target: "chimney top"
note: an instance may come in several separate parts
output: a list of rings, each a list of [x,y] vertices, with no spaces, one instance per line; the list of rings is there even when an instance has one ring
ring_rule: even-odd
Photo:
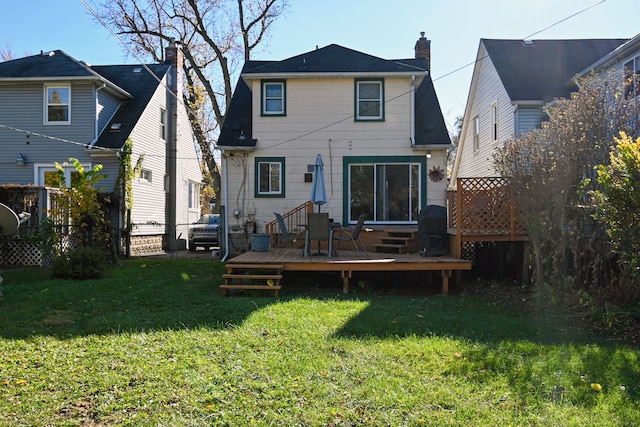
[[[415,59],[425,59],[427,63],[427,71],[430,71],[430,61],[431,57],[430,46],[430,40],[426,39],[425,32],[420,32],[420,37],[415,45]]]

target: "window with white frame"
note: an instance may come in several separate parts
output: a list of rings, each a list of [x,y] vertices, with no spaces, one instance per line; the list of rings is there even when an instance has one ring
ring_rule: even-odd
[[[624,64],[624,70],[625,98],[630,99],[636,96],[640,96],[640,55]]]
[[[494,102],[491,107],[492,127],[492,140],[493,142],[497,142],[498,138],[498,119],[497,102]]]
[[[355,82],[355,121],[380,121],[384,119],[384,81],[380,79],[373,80],[369,79],[357,79]]]
[[[282,116],[286,115],[286,88],[285,81],[282,80],[278,81],[262,81],[262,95],[261,102],[262,106],[261,110],[263,115],[278,116]]]
[[[71,123],[70,111],[71,105],[71,89],[70,85],[45,85],[45,92],[44,96],[45,106],[45,113],[44,122],[49,125],[54,124],[60,124],[65,125]]]
[[[152,181],[152,171],[147,169],[140,169],[139,174],[139,180],[142,182],[147,182],[151,183]]]
[[[473,129],[474,147],[474,151],[478,151],[480,147],[480,121],[479,116],[476,116],[473,120]]]
[[[198,209],[200,206],[200,196],[199,198],[200,193],[199,189],[200,187],[198,183],[193,182],[189,182],[188,187],[188,209]]]
[[[285,178],[284,174],[285,168],[285,161],[284,157],[272,157],[268,158],[256,158],[255,169],[255,197],[285,197]]]
[[[166,140],[167,132],[166,128],[167,120],[167,114],[166,110],[161,108],[160,111],[160,135],[161,139]]]

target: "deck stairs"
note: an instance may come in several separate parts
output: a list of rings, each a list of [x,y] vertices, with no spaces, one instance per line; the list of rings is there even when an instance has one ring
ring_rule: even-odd
[[[223,295],[228,296],[231,290],[269,290],[274,292],[276,298],[281,288],[282,272],[285,267],[281,264],[237,264],[229,263],[226,265],[227,273],[223,274],[224,284],[220,285]]]
[[[390,228],[385,230],[385,235],[380,238],[380,242],[373,245],[375,252],[384,253],[392,253],[401,254],[418,252],[419,246],[418,231],[414,228]]]

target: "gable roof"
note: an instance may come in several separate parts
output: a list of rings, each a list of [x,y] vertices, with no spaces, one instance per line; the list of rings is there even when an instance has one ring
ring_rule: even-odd
[[[77,60],[60,49],[49,52],[4,62],[0,62],[0,82],[41,81],[91,81],[104,86],[121,100],[121,104],[115,114],[100,135],[94,146],[111,149],[121,149],[160,83],[158,82],[169,70],[170,64],[127,65],[92,66]],[[120,123],[120,128],[116,132],[110,129],[111,123]]]
[[[283,74],[288,75],[322,73],[380,73],[384,74],[395,73],[409,73],[413,74],[426,72],[428,65],[425,59],[386,60],[334,44],[325,47],[316,49],[281,61],[246,61],[241,74],[247,79],[252,75],[260,75]]]
[[[116,149],[121,148],[132,131],[144,110],[150,102],[151,98],[160,84],[159,80],[168,72],[171,64],[150,64],[143,67],[139,65],[127,65],[95,66],[91,68],[98,74],[122,88],[134,96],[123,102],[100,135],[94,146],[105,148]],[[117,130],[111,130],[111,124],[118,123],[122,126]],[[153,74],[149,74],[148,68]]]
[[[87,64],[77,60],[61,50],[55,50],[53,51],[39,54],[3,62],[0,62],[0,81],[40,81],[45,79],[50,81],[61,80],[69,81],[78,80],[99,81],[108,85],[110,90],[116,93],[121,97],[130,97],[131,95],[124,90],[113,83],[105,79],[97,73]]]
[[[264,76],[293,77],[310,77],[314,75],[328,76],[333,75],[376,75],[385,76],[397,74],[404,75],[425,75],[416,91],[415,116],[416,127],[415,136],[415,145],[450,145],[450,140],[431,78],[427,73],[428,63],[424,58],[387,60],[333,44],[321,48],[280,61],[247,61],[244,66],[223,123],[217,144],[221,147],[254,148],[257,141],[252,138],[252,100],[251,91],[245,80],[257,79]]]
[[[509,96],[512,101],[529,101],[538,100],[546,102],[558,97],[568,97],[572,91],[577,89],[572,80],[581,70],[605,56],[627,41],[626,39],[538,40],[525,41],[514,40],[480,39],[497,71]]]

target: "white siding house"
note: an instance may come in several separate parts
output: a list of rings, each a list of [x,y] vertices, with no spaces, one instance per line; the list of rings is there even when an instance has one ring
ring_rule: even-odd
[[[627,39],[543,40],[505,40],[481,39],[479,46],[465,111],[458,150],[451,176],[451,186],[455,187],[457,178],[493,177],[498,175],[493,163],[494,150],[507,140],[539,127],[546,116],[543,110],[544,105],[556,98],[566,97],[578,87],[572,82],[577,73],[622,45]]]
[[[309,201],[311,189],[310,171],[318,153],[322,155],[328,202],[318,208],[342,224],[354,224],[361,213],[367,214],[367,226],[415,225],[421,209],[430,204],[446,205],[446,180],[429,180],[428,171],[435,167],[446,170],[446,156],[450,141],[429,72],[430,43],[423,35],[415,45],[415,59],[386,60],[336,45],[330,45],[280,61],[250,61],[245,64],[218,141],[223,157],[223,187],[229,233],[242,234],[248,220],[255,221],[257,231],[264,231],[265,224],[274,220],[274,212],[285,213]]]

